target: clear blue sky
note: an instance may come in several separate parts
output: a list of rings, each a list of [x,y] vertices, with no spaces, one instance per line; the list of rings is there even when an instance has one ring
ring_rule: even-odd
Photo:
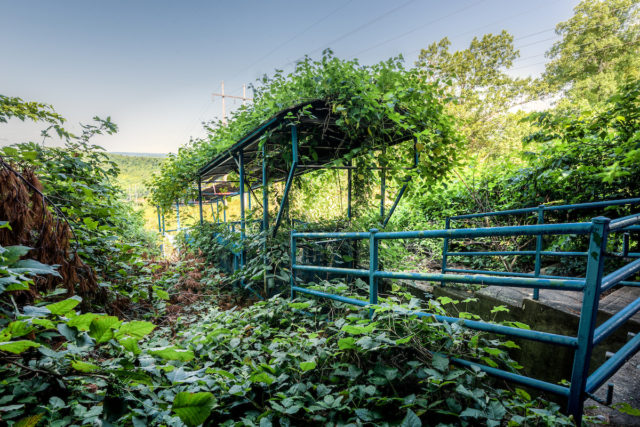
[[[407,63],[412,65],[421,49],[445,36],[449,37],[455,50],[465,48],[474,36],[505,29],[513,34],[521,55],[512,72],[519,75],[538,75],[544,68],[544,53],[556,39],[553,29],[557,23],[570,17],[577,0],[548,0],[530,1],[508,0],[370,0],[297,2],[276,0],[194,1],[0,1],[0,94],[52,104],[70,123],[87,122],[95,115],[111,118],[121,128],[117,135],[96,138],[95,142],[112,151],[141,152],[174,152],[192,136],[202,136],[201,121],[221,116],[221,100],[212,100],[211,93],[220,91],[220,82],[224,80],[226,93],[241,95],[242,86],[277,68],[291,70],[296,60],[307,54],[317,58],[324,48],[331,47],[339,58],[360,58],[361,63],[374,63],[402,53]],[[35,126],[12,122],[0,128],[0,145],[39,139]]]

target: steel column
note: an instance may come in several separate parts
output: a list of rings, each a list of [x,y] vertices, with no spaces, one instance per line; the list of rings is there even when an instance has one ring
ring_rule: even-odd
[[[441,271],[444,275],[447,269],[447,262],[448,252],[449,240],[446,236],[443,240],[442,263]],[[446,217],[445,222],[445,230],[448,230],[450,227],[450,217]],[[445,283],[444,281],[440,283],[442,284],[440,285],[444,287]]]
[[[203,213],[202,194],[202,190],[201,179],[199,176],[198,181],[198,195],[199,209],[200,221],[200,225],[203,225],[204,220],[203,217]]]
[[[178,200],[176,203],[177,226],[176,229],[178,231],[180,231],[180,205]]]
[[[405,183],[404,183],[395,199],[393,204],[391,207],[387,216],[384,220],[382,225],[383,229],[387,224],[394,212],[404,193],[407,187],[410,180],[411,180],[410,176],[405,178]]]
[[[239,179],[240,207],[240,239],[243,246],[240,255],[240,267],[244,266],[245,262],[244,251],[245,229],[245,193],[244,188],[245,182],[244,157],[243,150],[238,151]]]
[[[290,171],[286,182],[282,201],[280,205],[280,209],[277,215],[274,226],[273,231],[273,235],[275,235],[280,224],[284,211],[284,210],[287,205],[289,193],[295,174],[296,169],[298,164],[298,146],[297,129],[295,125],[291,126],[292,159],[292,163]]]
[[[348,169],[347,171],[348,187],[348,191],[347,196],[348,194],[347,209],[347,216],[349,220],[352,219],[352,169]],[[352,160],[350,160],[350,166],[352,166]]]
[[[291,267],[290,274],[290,286],[291,288],[290,293],[290,297],[292,301],[295,297],[295,292],[294,288],[296,284],[295,276],[296,254],[296,239],[294,235],[295,231],[292,228],[290,235],[290,269]]]
[[[380,230],[374,229],[370,229],[369,244],[369,303],[375,306],[378,302],[378,279],[375,274],[378,270],[379,263],[378,250],[378,242],[376,238],[376,233]],[[373,319],[374,309],[370,307],[369,313],[369,317]]]
[[[543,236],[539,234],[536,238],[536,245],[535,266],[534,273],[535,277],[539,277],[541,270],[541,254],[543,243]],[[540,205],[538,208],[538,217],[537,224],[544,224],[544,205]],[[533,299],[538,301],[539,297],[539,289],[534,289],[533,294]]]
[[[575,352],[572,372],[567,411],[574,416],[577,425],[581,425],[584,403],[584,397],[586,384],[593,347],[593,340],[599,300],[600,290],[603,272],[608,230],[610,219],[602,217],[592,219],[592,229],[588,252],[587,268],[584,293],[578,332],[578,347]]]

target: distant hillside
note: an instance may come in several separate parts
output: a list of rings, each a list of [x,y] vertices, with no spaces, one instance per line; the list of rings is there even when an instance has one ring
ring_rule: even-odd
[[[167,156],[167,154],[165,153],[149,153],[127,152],[111,152],[113,153],[108,153],[111,154],[133,157],[158,157],[163,158]]]
[[[144,183],[149,180],[154,172],[158,170],[164,159],[165,155],[160,155],[152,153],[108,153],[110,159],[116,163],[120,169],[120,174],[117,179],[117,181],[128,196],[129,199],[138,199],[147,195],[148,191]]]

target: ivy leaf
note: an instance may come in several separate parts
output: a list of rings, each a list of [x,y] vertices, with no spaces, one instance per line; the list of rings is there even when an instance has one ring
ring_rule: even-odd
[[[172,411],[176,413],[183,422],[189,426],[197,426],[203,424],[210,414],[215,402],[213,394],[209,392],[190,393],[188,392],[180,392],[175,395],[172,407]]]
[[[195,357],[193,352],[190,350],[181,349],[176,347],[161,347],[148,350],[149,354],[159,357],[166,360],[174,360],[186,362],[190,361]]]
[[[317,365],[318,364],[314,361],[309,361],[307,362],[301,362],[300,365],[300,369],[304,372],[315,369]]]
[[[114,336],[113,329],[115,329],[122,323],[117,317],[113,316],[101,316],[96,318],[91,322],[89,330],[89,335],[96,340],[97,343],[101,343],[109,341]]]
[[[140,339],[152,332],[156,326],[153,323],[145,321],[131,321],[121,325],[116,335],[117,338],[127,335]]]
[[[4,351],[16,354],[19,354],[23,352],[32,347],[37,347],[41,345],[31,340],[19,340],[15,341],[4,342],[0,343],[0,351]]]
[[[401,427],[421,427],[422,423],[418,416],[410,409],[408,409],[406,415],[401,424]]]
[[[76,316],[72,317],[71,319],[67,321],[67,326],[74,327],[81,331],[90,331],[90,325],[94,319],[101,317],[101,315],[93,313],[86,313]]]
[[[440,354],[436,353],[433,354],[432,363],[433,367],[438,370],[442,372],[446,372],[448,369],[449,363],[449,359],[446,357]]]
[[[138,346],[138,339],[137,339],[133,337],[125,337],[118,339],[118,341],[125,349],[129,351],[135,355],[139,355],[141,352]]]
[[[73,297],[51,304],[45,306],[52,314],[57,315],[63,315],[67,313],[77,306],[82,300],[82,298],[78,296],[73,296]]]
[[[78,371],[83,372],[90,372],[95,371],[100,369],[100,367],[94,364],[80,361],[72,361],[71,363],[72,367]]]
[[[355,338],[351,337],[345,337],[347,338],[343,338],[339,339],[338,343],[338,347],[342,350],[353,349],[357,348],[355,344]]]
[[[268,385],[272,384],[275,380],[275,378],[271,375],[265,372],[259,372],[252,375],[251,374],[250,380],[255,383],[255,382],[259,382],[264,383]]]

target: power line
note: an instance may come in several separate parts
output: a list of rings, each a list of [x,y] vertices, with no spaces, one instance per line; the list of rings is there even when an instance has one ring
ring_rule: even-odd
[[[429,21],[425,23],[399,35],[386,40],[354,54],[353,56],[357,56],[364,53],[388,43],[404,37],[415,32],[416,31],[425,27],[462,12],[474,7],[486,1],[487,0],[480,0],[475,3],[469,6],[465,6],[439,18]]]
[[[324,44],[320,47],[319,47],[307,52],[306,55],[309,55],[313,53],[326,48],[358,32],[374,23],[379,21],[385,17],[403,8],[416,1],[417,0],[409,0],[396,7],[391,9],[371,20],[363,24],[356,28],[345,33],[329,42]],[[297,61],[291,61],[285,65],[292,64],[298,62]]]

